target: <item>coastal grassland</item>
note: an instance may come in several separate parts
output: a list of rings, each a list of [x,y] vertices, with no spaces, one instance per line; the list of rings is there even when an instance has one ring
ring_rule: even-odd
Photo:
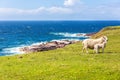
[[[10,56],[0,57],[0,80],[120,80],[120,26],[116,26],[118,27],[108,27],[102,30],[96,34],[91,37],[95,38],[103,35],[107,35],[109,39],[107,46],[105,50],[105,53],[95,54],[92,50],[88,50],[90,51],[89,54],[83,53],[82,52],[82,46],[81,42],[67,46],[64,48],[53,50],[35,53],[20,55]]]

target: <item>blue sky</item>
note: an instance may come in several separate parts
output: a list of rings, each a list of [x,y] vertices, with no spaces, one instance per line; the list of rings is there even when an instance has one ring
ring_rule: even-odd
[[[0,0],[0,20],[120,20],[120,0]]]

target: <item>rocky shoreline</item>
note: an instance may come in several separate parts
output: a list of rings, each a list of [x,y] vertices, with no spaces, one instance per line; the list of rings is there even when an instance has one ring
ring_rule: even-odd
[[[94,32],[92,33],[88,33],[84,36],[86,36],[90,37],[96,34],[98,32]]]
[[[68,45],[79,42],[81,41],[73,40],[58,40],[56,41],[52,41],[40,44],[39,44],[28,46],[23,47],[19,49],[19,51],[25,53],[38,52],[44,51],[53,50],[58,48],[62,48],[66,46],[67,45]],[[88,38],[95,34],[96,33],[89,33],[84,35],[85,36],[89,37]],[[81,36],[83,34],[77,34],[77,36]]]
[[[66,46],[67,45],[68,45],[79,42],[80,41],[72,40],[59,40],[57,41],[53,41],[45,43],[34,45],[23,47],[19,49],[21,53],[22,52],[27,53],[35,52],[39,52],[44,51],[53,50],[58,48],[62,48]]]

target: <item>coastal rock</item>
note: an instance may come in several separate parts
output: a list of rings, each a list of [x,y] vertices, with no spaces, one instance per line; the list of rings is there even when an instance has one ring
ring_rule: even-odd
[[[21,52],[25,52],[29,51],[29,47],[23,47],[19,49]]]
[[[21,48],[20,47],[20,51],[27,53],[32,52],[37,52],[44,51],[53,50],[58,48],[62,48],[66,46],[67,45],[72,44],[78,42],[74,40],[73,41],[65,40],[60,40],[58,41],[54,41],[48,42],[45,44],[41,44],[28,46]]]
[[[97,33],[89,33],[84,36],[91,36]]]
[[[49,42],[44,45],[48,46],[52,46],[57,47],[58,46],[58,42],[56,41],[51,41],[53,42]]]
[[[62,48],[66,46],[65,44],[61,43],[58,45],[58,48]]]
[[[67,45],[71,44],[71,41],[67,40],[60,40],[56,42],[59,44],[63,44]]]

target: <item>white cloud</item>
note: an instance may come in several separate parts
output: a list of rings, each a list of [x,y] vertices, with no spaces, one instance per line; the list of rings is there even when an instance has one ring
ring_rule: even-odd
[[[99,6],[93,7],[89,7],[89,6],[84,9],[85,10],[81,11],[82,12],[78,14],[81,16],[82,16],[87,19],[98,20],[112,20],[119,19],[120,21],[120,13],[119,15],[120,11],[120,7],[116,6],[100,5]]]
[[[36,14],[44,12],[46,9],[45,7],[39,7],[41,8],[27,10],[22,9],[18,9],[18,12],[16,13],[21,14]]]
[[[112,15],[116,16],[120,16],[119,12],[120,14],[120,7],[113,6],[109,6],[105,5],[107,6],[97,6],[96,8],[92,8],[91,7],[90,12],[93,13],[101,15],[111,15],[112,17]]]
[[[49,11],[47,12],[53,13],[57,13],[68,14],[72,13],[72,9],[68,8],[60,7],[53,7],[46,9]]]
[[[80,0],[65,0],[64,3],[65,6],[69,7],[70,6],[75,6],[78,2],[79,4]]]
[[[18,9],[12,8],[0,8],[0,14],[10,14],[18,12]]]
[[[3,15],[7,15],[16,14],[20,15],[24,14],[25,16],[25,14],[30,15],[38,14],[47,13],[51,13],[49,14],[54,13],[60,14],[58,13],[63,14],[67,14],[72,13],[72,10],[68,8],[60,7],[51,7],[49,8],[45,7],[41,7],[36,9],[31,9],[27,10],[23,9],[9,8],[0,8],[0,14]]]
[[[65,14],[69,15],[70,13],[70,15],[75,13],[76,11],[77,10],[73,7],[70,6],[75,6],[73,5],[78,4],[76,3],[80,1],[78,0],[65,0],[64,5],[65,6],[56,6],[46,7],[42,7],[34,9],[25,9],[11,8],[0,8],[0,17],[4,17],[2,18],[7,17],[11,17],[15,16],[19,17],[24,16],[31,16],[29,17],[34,16],[45,15],[43,16],[47,15],[46,16],[54,14],[55,15],[60,15],[58,14],[63,15],[67,15]]]
[[[28,18],[33,19],[34,17],[34,19],[38,18],[36,19],[43,17],[43,20],[46,16],[46,19],[51,19],[55,17],[57,17],[59,19],[65,18],[70,19],[120,19],[120,7],[118,3],[118,5],[116,4],[112,5],[114,4],[109,5],[105,4],[107,5],[102,5],[92,6],[85,4],[82,3],[81,0],[65,0],[63,4],[60,6],[43,7],[42,7],[34,9],[25,9],[9,8],[0,8],[0,19],[4,19],[6,16],[6,20],[8,18],[23,19],[27,19],[25,18],[30,19]],[[64,3],[64,7],[63,5]]]

